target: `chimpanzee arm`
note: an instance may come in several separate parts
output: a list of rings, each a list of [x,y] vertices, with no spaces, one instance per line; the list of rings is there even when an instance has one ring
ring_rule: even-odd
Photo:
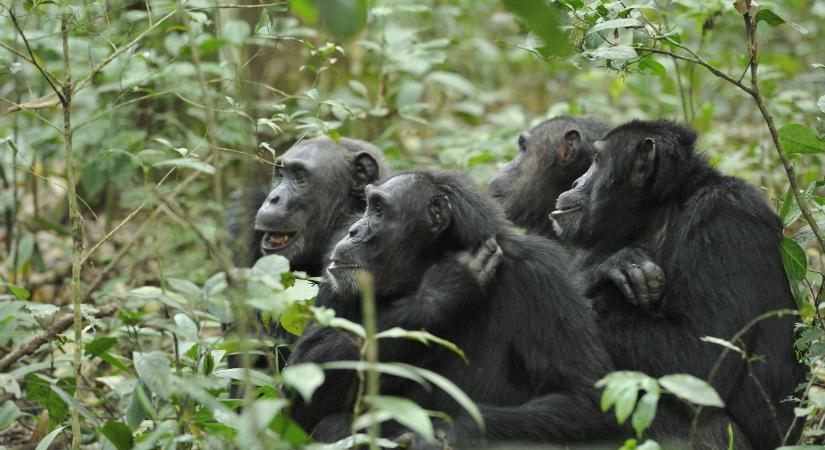
[[[472,253],[464,252],[433,265],[425,274],[421,285],[415,294],[395,300],[392,305],[379,313],[378,324],[379,330],[399,327],[410,330],[425,329],[432,332],[437,331],[440,326],[452,322],[454,317],[484,298],[486,288],[491,282],[502,259],[503,252],[494,238],[490,238]]]
[[[658,309],[665,292],[665,275],[663,270],[645,251],[637,247],[626,247],[612,255],[595,267],[586,283],[584,291],[586,296],[590,297],[598,288],[606,283],[611,283],[615,285],[630,304],[638,307],[646,311]]]

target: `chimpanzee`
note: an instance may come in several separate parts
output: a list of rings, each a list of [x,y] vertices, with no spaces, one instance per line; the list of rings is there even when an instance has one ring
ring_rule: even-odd
[[[655,377],[682,371],[707,380],[723,350],[720,346],[700,340],[704,335],[730,340],[758,316],[769,311],[796,308],[780,256],[781,222],[757,190],[739,179],[722,175],[694,150],[695,132],[672,121],[632,121],[611,130],[597,146],[592,167],[574,183],[574,187],[561,195],[551,216],[560,239],[581,248],[574,259],[587,296],[591,298],[601,338],[618,369],[640,370]],[[773,449],[781,444],[794,415],[791,402],[781,403],[805,377],[793,354],[794,318],[786,316],[763,319],[733,343],[752,358],[747,363],[739,353],[730,350],[711,381],[724,400],[727,409],[755,448]],[[665,270],[668,281],[661,303],[648,311],[626,302],[616,286],[603,282],[599,273],[614,266],[613,259],[627,250],[643,249]]]
[[[388,167],[380,150],[365,141],[342,138],[337,143],[326,136],[300,141],[276,159],[271,188],[258,202],[251,248],[236,254],[236,261],[250,264],[265,254],[279,254],[289,259],[292,270],[303,271],[312,276],[321,275],[331,248],[365,208],[364,187],[389,173]],[[271,333],[287,344],[294,342],[294,337],[276,325]],[[344,305],[322,305],[332,307],[343,317],[351,316]],[[278,353],[281,358],[289,353],[283,347]],[[239,362],[233,356],[230,366],[239,366]],[[233,230],[240,234],[245,230]],[[256,365],[264,361],[257,360]]]
[[[486,425],[484,438],[495,441],[547,441],[560,443],[607,438],[619,432],[614,420],[599,411],[599,396],[593,383],[611,370],[610,359],[599,342],[590,309],[570,284],[564,252],[554,243],[538,236],[512,234],[499,206],[455,173],[423,171],[396,175],[377,186],[367,186],[367,210],[334,249],[327,272],[332,288],[319,295],[334,296],[332,302],[357,301],[356,272],[363,269],[374,274],[378,328],[424,329],[461,347],[470,363],[444,348],[401,339],[379,341],[380,360],[402,362],[435,371],[454,382],[479,404]],[[320,441],[345,437],[347,420],[351,420],[356,380],[352,372],[329,374],[308,405],[297,398],[291,410],[292,417]],[[439,426],[450,442],[466,445],[482,437],[470,417],[444,392],[426,390],[417,384],[386,375],[381,379],[381,394],[409,398],[425,408],[447,412],[455,419]],[[293,353],[289,364],[358,359],[358,353],[348,334],[327,328],[314,328],[303,334]],[[382,433],[390,438],[408,434],[400,425],[387,425]]]
[[[551,239],[557,239],[552,222],[546,215],[555,208],[557,196],[571,188],[572,183],[588,169],[592,160],[593,142],[605,135],[610,129],[610,124],[598,118],[589,116],[576,117],[560,116],[542,122],[530,130],[520,134],[518,138],[519,153],[489,183],[490,191],[503,207],[508,219],[528,232],[545,236]],[[654,307],[660,299],[665,283],[663,271],[640,249],[627,250],[613,257],[611,266],[605,266],[599,274],[602,279],[616,284],[631,303],[646,308]]]
[[[367,142],[343,138],[338,143],[327,137],[319,137],[299,142],[275,161],[275,167],[271,189],[257,211],[254,228],[260,237],[255,243],[263,254],[279,254],[289,259],[292,269],[304,271],[312,275],[320,275],[323,271],[330,248],[364,209],[364,187],[389,173],[381,151]]]

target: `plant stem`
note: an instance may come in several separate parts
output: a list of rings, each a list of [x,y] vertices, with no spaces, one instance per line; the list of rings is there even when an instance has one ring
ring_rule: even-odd
[[[66,174],[68,189],[69,212],[72,232],[72,262],[71,295],[73,304],[74,352],[75,398],[79,403],[83,351],[82,334],[83,325],[82,321],[81,308],[82,295],[80,285],[81,260],[83,251],[83,228],[78,208],[74,167],[74,159],[72,143],[71,112],[72,89],[71,80],[68,25],[70,18],[69,13],[64,13],[61,20],[61,27],[63,46],[63,58],[64,80],[61,87],[63,93],[58,95],[62,103],[64,123],[63,134],[66,157]],[[72,449],[79,450],[81,442],[81,433],[79,413],[76,407],[71,407]]]
[[[375,368],[378,362],[378,347],[376,337],[376,314],[374,288],[373,279],[372,275],[366,272],[363,272],[358,275],[357,283],[361,292],[363,316],[363,322],[366,335],[365,346],[365,354],[368,365],[366,377],[366,395],[370,397],[374,397],[379,395],[379,373]],[[368,428],[368,434],[370,438],[369,446],[370,450],[378,450],[377,440],[379,433],[379,427],[378,423],[373,423]]]

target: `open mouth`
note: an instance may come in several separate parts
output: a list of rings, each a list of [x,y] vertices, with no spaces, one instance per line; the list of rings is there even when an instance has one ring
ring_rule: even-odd
[[[296,239],[295,238],[296,232],[275,232],[271,231],[265,233],[261,241],[261,248],[266,252],[276,251],[284,248]]]
[[[568,206],[554,211],[550,213],[550,217],[553,219],[560,217],[567,214],[579,211],[582,209],[582,205],[571,205],[573,206]]]

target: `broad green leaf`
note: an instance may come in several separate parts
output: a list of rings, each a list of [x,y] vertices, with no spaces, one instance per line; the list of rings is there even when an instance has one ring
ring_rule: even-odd
[[[126,412],[126,422],[131,430],[136,430],[146,416],[146,412],[142,404],[140,396],[147,397],[143,386],[143,382],[138,382],[135,387],[134,391],[132,393]]]
[[[787,237],[783,237],[781,243],[782,255],[781,253],[782,259],[786,272],[791,279],[796,280],[801,280],[805,278],[807,270],[807,258],[805,253],[801,246],[795,241]]]
[[[364,400],[373,408],[386,412],[395,420],[412,431],[419,434],[426,439],[430,441],[434,441],[434,435],[432,423],[426,411],[414,402],[405,398],[385,396],[365,396]]]
[[[279,322],[282,328],[288,332],[296,336],[300,336],[311,319],[311,313],[308,308],[310,307],[304,302],[294,302],[280,315]]]
[[[165,353],[160,351],[154,351],[146,353],[134,352],[133,359],[135,368],[141,380],[145,382],[149,389],[160,397],[166,399],[171,395],[171,382],[172,374],[169,362]]]
[[[281,255],[273,255],[275,254],[265,256],[257,260],[253,266],[253,270],[257,271],[263,274],[274,277],[275,280],[280,280],[280,275],[290,271],[289,260]]]
[[[98,338],[86,344],[84,348],[84,353],[90,358],[96,357],[100,355],[113,347],[117,344],[117,339],[109,336],[103,336],[105,337]]]
[[[641,438],[644,432],[651,424],[656,414],[659,395],[655,393],[647,392],[642,396],[637,405],[632,418],[632,425],[636,433],[638,438]]]
[[[304,399],[306,403],[310,403],[313,394],[317,388],[321,386],[325,378],[324,370],[319,365],[310,363],[303,363],[286,367],[282,373],[282,377],[285,384],[296,390]]]
[[[198,334],[198,326],[187,314],[179,313],[174,316],[174,320],[178,328],[183,335],[182,337],[190,341],[196,341]]]
[[[624,387],[617,396],[615,404],[615,411],[616,417],[619,423],[624,423],[633,411],[638,397],[638,391],[636,385],[630,385]]]
[[[0,407],[0,431],[1,431],[7,428],[19,418],[22,414],[16,404],[10,400],[6,400]]]
[[[30,401],[36,401],[49,412],[49,417],[52,424],[59,424],[68,415],[68,406],[62,398],[52,390],[52,382],[41,375],[32,373],[25,377],[25,384],[26,398]],[[57,381],[67,390],[72,393],[74,392],[74,384],[72,379],[64,379]]]
[[[244,368],[233,368],[231,369],[226,369],[216,370],[211,373],[212,376],[222,378],[226,378],[238,381],[244,381]],[[274,381],[273,377],[263,372],[251,369],[249,371],[250,383],[256,386],[262,386],[273,385]]]
[[[51,445],[55,439],[67,426],[62,426],[55,429],[45,436],[38,444],[34,450],[48,450]]]
[[[535,0],[504,0],[505,7],[515,14],[528,29],[540,37],[544,44],[541,48],[537,49],[542,56],[561,55],[568,54],[571,49],[566,36],[561,30],[562,20],[566,12],[563,6]]]
[[[17,268],[20,269],[22,268],[30,261],[35,250],[34,242],[34,238],[32,234],[27,234],[18,242],[17,255]]]
[[[16,297],[21,300],[28,300],[32,294],[28,290],[24,288],[11,283],[7,283],[6,285],[11,292]]]
[[[619,28],[626,28],[639,27],[643,25],[639,20],[635,19],[631,19],[619,18],[621,19],[606,20],[608,21],[601,22],[592,27],[588,30],[587,34],[595,33],[601,31],[614,29]]]
[[[101,429],[101,431],[106,438],[119,450],[128,450],[132,448],[134,444],[134,439],[130,429],[125,423],[112,421],[106,423]]]
[[[256,399],[251,405],[247,405],[241,415],[238,426],[238,448],[246,449],[253,448],[258,448],[260,443],[258,437],[263,429],[267,428],[278,413],[288,404],[288,400],[281,398],[274,399],[270,398]]]
[[[790,155],[797,154],[807,154],[822,153],[825,149],[825,142],[819,139],[815,133],[811,129],[800,124],[793,123],[783,126],[778,130],[780,141],[786,153]]]
[[[757,12],[756,17],[756,22],[764,21],[772,26],[776,26],[786,22],[785,20],[776,14],[770,9],[766,8],[762,8]]]
[[[98,428],[102,425],[98,417],[91,412],[87,407],[82,404],[59,385],[61,383],[50,385],[51,390],[55,393],[67,404],[74,408],[87,420],[95,427]],[[63,379],[60,381],[67,380],[68,379]]]
[[[673,374],[659,378],[660,385],[669,392],[696,405],[724,407],[724,403],[712,386],[697,377],[687,374]]]

